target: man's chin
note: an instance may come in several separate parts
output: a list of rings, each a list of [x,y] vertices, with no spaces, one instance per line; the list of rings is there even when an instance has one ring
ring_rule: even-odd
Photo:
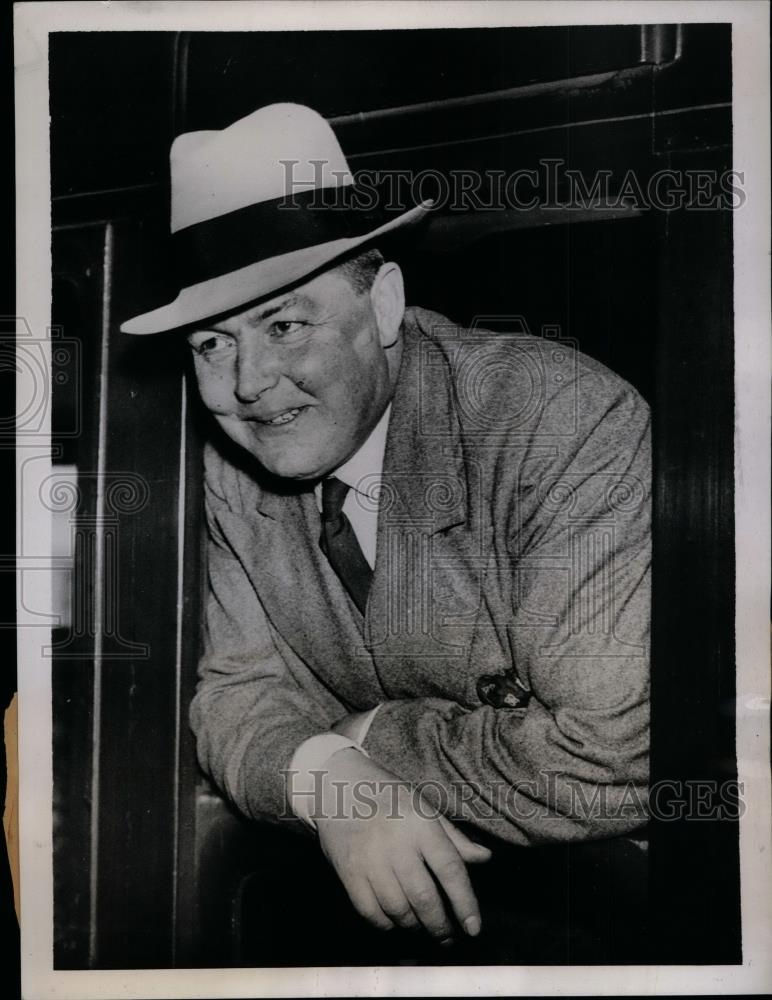
[[[310,468],[306,465],[289,462],[266,460],[253,451],[251,453],[265,470],[276,478],[298,481],[311,481],[319,479],[325,475],[325,471],[318,471],[314,468]]]
[[[321,478],[325,473],[325,469],[318,469],[318,461],[313,461],[301,455],[283,454],[276,454],[260,446],[251,435],[243,432],[243,428],[233,428],[222,426],[228,437],[245,451],[254,459],[271,475],[279,478],[293,480],[311,480]]]
[[[318,449],[309,453],[309,449],[295,446],[287,442],[287,448],[271,447],[258,439],[247,423],[221,418],[217,421],[225,433],[231,440],[242,448],[273,476],[290,480],[317,480],[326,475],[340,463],[322,458]]]

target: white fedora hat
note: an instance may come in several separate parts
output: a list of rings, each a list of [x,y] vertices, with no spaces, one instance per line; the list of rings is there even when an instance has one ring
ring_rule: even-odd
[[[359,193],[333,130],[323,117],[308,107],[283,102],[263,107],[223,129],[185,133],[175,139],[170,151],[172,247],[180,291],[173,301],[121,324],[122,332],[142,335],[168,331],[218,315],[292,285],[364,243],[422,218],[432,205],[429,201],[389,218],[379,209],[363,207],[375,197],[371,188],[358,208]]]

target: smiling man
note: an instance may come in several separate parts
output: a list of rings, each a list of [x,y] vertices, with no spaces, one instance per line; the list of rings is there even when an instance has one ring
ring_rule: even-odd
[[[644,854],[645,802],[648,775],[649,427],[647,407],[634,390],[606,368],[563,345],[529,336],[462,330],[440,315],[406,306],[401,270],[377,248],[389,233],[419,221],[426,207],[389,217],[356,211],[353,179],[332,130],[316,112],[294,105],[271,105],[221,131],[181,135],[172,146],[172,224],[183,284],[176,301],[123,325],[130,334],[185,331],[202,399],[217,423],[205,456],[210,590],[199,686],[191,710],[201,765],[242,812],[257,820],[293,817],[314,835],[356,910],[375,928],[420,928],[445,945],[486,940],[485,962],[543,961],[561,932],[544,915],[544,899],[565,886],[552,845],[602,843],[605,857],[622,857],[621,890]],[[285,190],[288,159],[311,181],[301,194]],[[492,872],[500,896],[484,890],[484,871]]]
[[[328,271],[296,290],[190,334],[201,397],[227,435],[253,455],[264,469],[280,477],[305,480],[320,479],[352,456],[381,419],[393,394],[401,356],[400,327],[405,306],[401,275],[395,263],[377,270],[370,294],[357,293],[345,266]],[[371,250],[365,259],[377,259]]]

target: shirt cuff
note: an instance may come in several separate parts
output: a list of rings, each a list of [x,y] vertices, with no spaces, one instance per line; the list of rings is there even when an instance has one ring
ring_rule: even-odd
[[[371,710],[367,714],[363,719],[355,738],[358,744],[363,744],[375,716],[381,706],[377,705]]]
[[[332,755],[341,749],[354,748],[369,757],[359,742],[335,733],[323,733],[308,738],[297,748],[290,764],[289,800],[292,810],[297,817],[315,830],[317,825],[311,815],[317,810],[321,810],[322,800],[321,773]],[[363,739],[362,728],[366,734],[376,708],[364,719],[358,735]]]

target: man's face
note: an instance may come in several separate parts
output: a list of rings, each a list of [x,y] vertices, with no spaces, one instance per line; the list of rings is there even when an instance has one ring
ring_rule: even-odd
[[[364,441],[384,411],[392,394],[400,355],[399,328],[403,308],[401,276],[395,264],[382,266],[370,292],[357,293],[344,275],[332,269],[304,285],[188,335],[202,399],[225,432],[273,474],[293,479],[318,479],[347,460]]]

